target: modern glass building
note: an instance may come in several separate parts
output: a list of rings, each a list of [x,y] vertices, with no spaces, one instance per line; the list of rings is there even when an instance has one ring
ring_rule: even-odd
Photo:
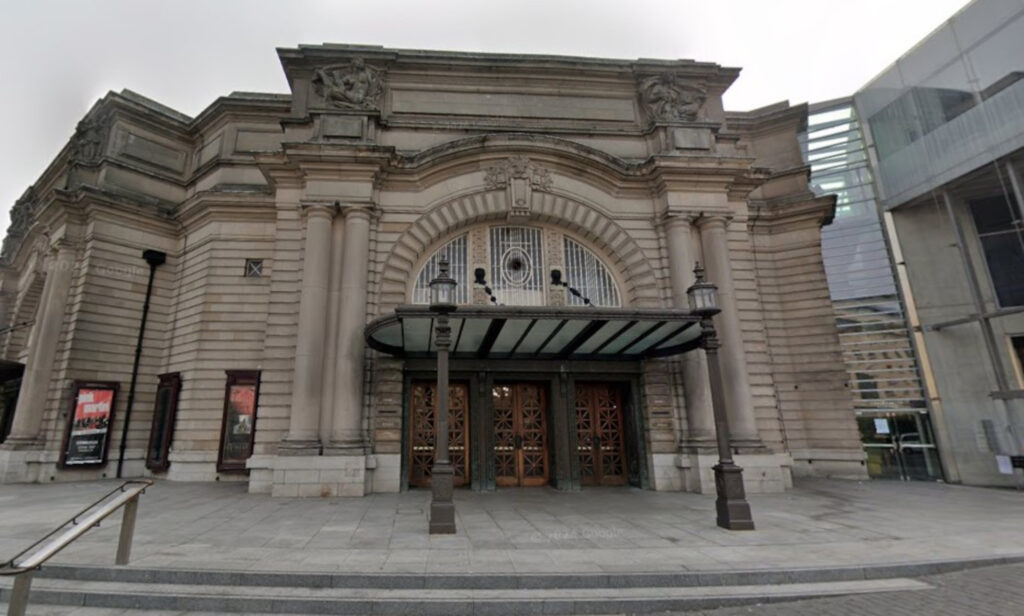
[[[810,105],[807,131],[801,135],[801,144],[811,171],[811,189],[818,195],[836,194],[837,200],[835,220],[822,229],[822,249],[830,295],[834,304],[842,351],[849,373],[849,381],[870,476],[878,478],[909,479],[941,479],[941,469],[933,439],[928,410],[902,304],[877,207],[868,159],[860,126],[850,98]]]
[[[915,307],[927,385],[934,388],[932,412],[947,477],[955,482],[1010,486],[1021,481],[1010,457],[1022,454],[1024,391],[1021,351],[1024,346],[1024,214],[1021,210],[1024,152],[1024,3],[1020,0],[977,0],[964,8],[857,93],[853,99],[863,126],[879,202],[908,304]]]

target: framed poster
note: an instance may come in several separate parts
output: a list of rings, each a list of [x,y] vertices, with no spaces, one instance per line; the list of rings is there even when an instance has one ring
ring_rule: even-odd
[[[72,388],[68,421],[60,463],[62,468],[101,466],[106,464],[109,445],[109,436],[113,421],[115,401],[119,386],[118,382],[96,382],[74,381]]]
[[[221,441],[217,467],[218,471],[246,471],[246,461],[252,455],[256,420],[260,375],[259,371],[228,370],[227,377],[224,411],[222,422]]]

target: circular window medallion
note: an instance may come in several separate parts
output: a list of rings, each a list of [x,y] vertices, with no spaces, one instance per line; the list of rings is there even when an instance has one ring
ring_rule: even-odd
[[[501,262],[501,273],[503,281],[510,286],[517,287],[522,287],[528,285],[533,273],[533,267],[529,253],[520,247],[514,246],[506,249],[502,255]]]

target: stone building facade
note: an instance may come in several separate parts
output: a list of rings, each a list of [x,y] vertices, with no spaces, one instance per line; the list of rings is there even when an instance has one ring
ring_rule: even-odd
[[[739,71],[711,63],[433,52],[328,45],[279,50],[291,94],[232,93],[192,119],[129,91],[108,94],[89,112],[66,147],[16,205],[2,254],[3,365],[24,366],[18,399],[0,455],[3,481],[48,481],[113,476],[120,449],[143,306],[149,302],[123,459],[124,475],[152,474],[174,480],[244,480],[251,490],[286,496],[359,495],[423,485],[424,451],[429,459],[431,399],[429,341],[417,357],[410,319],[395,353],[380,352],[368,329],[424,299],[440,253],[451,259],[463,303],[506,315],[473,332],[467,317],[457,334],[477,355],[453,358],[453,405],[460,405],[464,485],[477,489],[547,483],[566,490],[601,482],[664,490],[713,491],[714,431],[703,351],[660,358],[628,354],[670,329],[667,320],[610,349],[643,315],[685,313],[696,260],[719,287],[723,311],[716,319],[734,447],[750,491],[782,491],[795,475],[864,477],[863,460],[821,259],[820,228],[832,219],[835,198],[813,196],[796,138],[807,109],[782,103],[747,113],[724,112],[720,99]],[[71,431],[92,428],[81,392],[113,383],[113,413],[103,421],[110,462],[72,465]],[[515,306],[532,307],[560,320],[545,337]],[[607,320],[577,324],[584,298]],[[166,254],[150,280],[144,249]],[[542,352],[548,344],[563,344],[561,355]]]

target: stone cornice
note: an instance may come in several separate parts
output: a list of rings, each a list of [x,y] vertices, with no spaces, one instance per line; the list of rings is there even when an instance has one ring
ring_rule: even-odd
[[[764,201],[752,200],[748,203],[750,210],[748,225],[752,233],[777,233],[780,227],[791,230],[803,227],[811,227],[818,228],[829,223],[833,220],[835,212],[836,195],[829,195],[818,197],[809,192],[805,194]]]

